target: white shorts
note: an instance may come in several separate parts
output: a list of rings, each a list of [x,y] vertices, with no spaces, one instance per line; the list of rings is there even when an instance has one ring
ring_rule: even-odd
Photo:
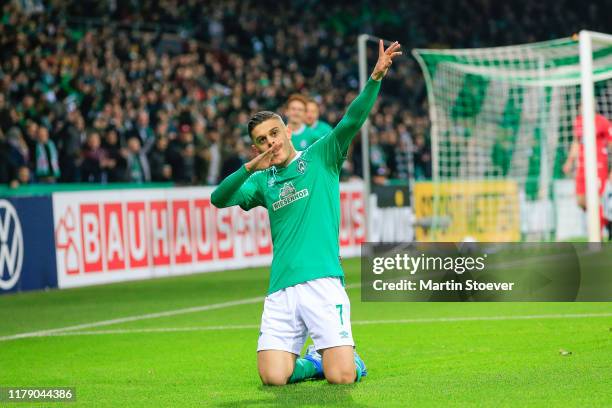
[[[327,277],[309,281],[277,291],[267,296],[265,300],[257,351],[268,350],[278,350],[290,352],[299,356],[309,334],[317,350],[346,345],[354,346],[350,320],[350,302],[340,279],[336,277]]]

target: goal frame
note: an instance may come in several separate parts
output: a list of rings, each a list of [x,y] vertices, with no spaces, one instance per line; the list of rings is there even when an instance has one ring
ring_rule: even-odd
[[[589,242],[601,242],[601,228],[599,212],[600,201],[598,187],[595,117],[593,63],[593,42],[612,44],[612,35],[586,30],[581,30],[578,37],[580,76],[581,113],[583,120],[583,136],[585,164],[585,181],[586,217]],[[439,144],[437,127],[438,121],[435,105],[435,97],[431,86],[426,86],[429,103],[429,113],[431,128],[432,181],[436,184],[441,182],[440,173],[440,159]],[[431,50],[412,49],[412,53],[422,69],[426,83],[431,84],[433,79],[422,56],[418,52]],[[515,45],[508,48],[520,47],[522,45]],[[462,51],[459,49],[453,49],[447,51]],[[434,207],[437,200],[434,196]]]

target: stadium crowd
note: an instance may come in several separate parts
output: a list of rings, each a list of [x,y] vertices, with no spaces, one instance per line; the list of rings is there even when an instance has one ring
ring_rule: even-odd
[[[131,2],[101,1],[5,1],[0,18],[0,183],[15,186],[32,183],[79,182],[173,182],[179,184],[216,184],[246,161],[251,153],[246,124],[250,114],[263,109],[283,112],[288,95],[300,92],[319,103],[321,119],[334,126],[358,90],[356,35],[363,31],[402,41],[405,51],[415,47],[467,47],[510,44],[565,36],[581,28],[605,31],[605,15],[595,2],[579,8],[573,0],[532,2],[498,3],[491,0],[440,0],[416,3],[380,1],[374,9],[363,2],[302,0],[281,8],[277,1],[225,0],[216,2],[167,0]],[[406,57],[390,74],[371,120],[371,164],[375,182],[384,184],[388,178],[431,177],[425,89],[416,61]],[[361,175],[361,154],[351,154],[344,167],[345,177]],[[359,153],[358,138],[352,148]]]

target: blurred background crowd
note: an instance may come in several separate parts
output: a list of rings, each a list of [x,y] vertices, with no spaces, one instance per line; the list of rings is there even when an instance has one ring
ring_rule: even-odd
[[[406,57],[393,66],[371,118],[371,168],[376,183],[386,183],[389,179],[429,178],[431,174],[426,94],[420,70],[408,51],[415,47],[477,47],[506,45],[564,37],[583,28],[608,32],[610,0],[582,3],[572,0],[544,0],[537,2],[478,0],[435,0],[427,2],[357,1],[335,1],[305,0],[288,2],[240,0],[200,1],[193,0],[99,1],[19,0],[4,2],[0,14],[0,183],[15,186],[32,183],[81,182],[171,182],[184,185],[214,185],[249,159],[251,152],[246,126],[250,114],[266,109],[284,114],[288,96],[299,92],[319,103],[321,119],[334,126],[359,90],[356,36],[364,32],[402,42]],[[344,178],[361,176],[360,141],[356,138],[343,171]],[[370,44],[370,66],[375,59],[376,44]]]

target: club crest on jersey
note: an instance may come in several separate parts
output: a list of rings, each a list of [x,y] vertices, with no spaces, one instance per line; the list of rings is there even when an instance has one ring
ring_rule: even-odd
[[[307,166],[306,162],[302,159],[299,159],[297,163],[297,169],[298,173],[303,174],[305,173]]]
[[[284,198],[290,195],[295,193],[296,191],[295,187],[294,187],[292,182],[286,182],[281,188],[279,194],[279,198]]]
[[[284,183],[279,192],[279,200],[273,203],[272,207],[274,212],[275,211],[292,203],[308,196],[308,189],[303,189],[298,192],[291,181]]]

